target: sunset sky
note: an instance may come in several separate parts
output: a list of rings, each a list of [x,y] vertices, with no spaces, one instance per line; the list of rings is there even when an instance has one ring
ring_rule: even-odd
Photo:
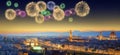
[[[68,19],[69,17],[65,17],[64,20],[60,21],[57,21],[53,19],[43,22],[45,23],[40,24],[36,23],[34,19],[35,18],[28,17],[28,16],[24,18],[18,17],[14,18],[16,19],[12,21],[10,21],[6,19],[4,13],[5,15],[5,10],[9,8],[16,9],[26,10],[25,9],[26,4],[32,1],[36,2],[39,0],[11,0],[14,4],[14,2],[18,2],[19,3],[19,7],[17,8],[11,7],[7,7],[6,4],[6,0],[0,0],[0,33],[19,33],[23,32],[21,33],[28,32],[49,32],[54,31],[58,32],[65,31],[73,30],[86,31],[106,31],[111,30],[120,31],[120,5],[119,0],[83,0],[87,2],[90,7],[90,13],[85,17],[80,17],[76,15],[72,16],[69,16],[72,17],[74,19],[73,22],[68,22]],[[76,4],[77,3],[82,0],[51,0],[54,1],[58,6],[60,3],[64,3],[66,4],[66,8],[63,10],[71,9],[69,8],[74,8]],[[44,0],[43,1],[47,2],[50,0]],[[70,1],[69,3],[67,2]]]

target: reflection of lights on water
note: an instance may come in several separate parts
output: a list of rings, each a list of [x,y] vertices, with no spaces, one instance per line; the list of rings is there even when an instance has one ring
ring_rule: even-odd
[[[16,15],[16,11],[12,9],[8,9],[5,11],[5,15],[6,19],[11,20],[15,19]]]
[[[43,1],[38,1],[37,4],[37,6],[39,10],[39,12],[46,10],[47,7],[45,2]]]
[[[82,2],[78,2],[75,7],[75,10],[78,16],[83,17],[89,14],[90,9],[88,5],[85,1],[80,1]]]
[[[27,4],[26,8],[26,12],[28,16],[33,17],[34,17],[38,14],[39,10],[35,2],[31,2]]]

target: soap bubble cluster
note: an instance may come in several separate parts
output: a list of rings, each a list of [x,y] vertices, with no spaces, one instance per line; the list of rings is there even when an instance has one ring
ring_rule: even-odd
[[[19,4],[16,2],[13,4],[14,3],[10,0],[9,0],[6,2],[6,6],[10,7],[11,5],[12,7],[12,3],[16,9],[18,6],[19,8]]]
[[[23,18],[27,16],[26,11],[18,9],[14,10],[16,11],[16,15],[22,17]]]
[[[53,19],[57,21],[61,21],[64,20],[65,17],[67,17],[69,22],[73,22],[73,18],[70,16],[75,15],[77,15],[81,17],[84,17],[88,15],[90,10],[90,8],[88,4],[84,1],[82,1],[78,2],[75,6],[75,8],[66,9],[65,11],[65,7],[66,7],[65,3],[62,3],[58,5],[60,6],[56,5],[57,4],[53,1],[48,1],[47,3],[44,1],[39,1],[37,2],[28,2],[30,3],[26,4],[25,11],[20,9],[15,9],[17,10],[11,9],[7,9],[5,13],[5,15],[6,19],[10,20],[14,20],[16,16],[19,16],[23,18],[27,16],[27,14],[30,18],[31,17],[35,18],[36,23],[39,23],[40,24],[44,22],[45,21],[47,21],[53,18]],[[8,7],[12,6],[12,1],[8,0],[6,3],[6,4]],[[15,8],[18,8],[19,7],[19,3],[18,2],[14,2],[13,4]]]

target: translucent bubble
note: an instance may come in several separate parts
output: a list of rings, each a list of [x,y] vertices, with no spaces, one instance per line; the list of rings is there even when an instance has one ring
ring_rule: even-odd
[[[72,13],[72,15],[75,15],[76,13],[74,8],[71,8],[70,10]]]
[[[15,10],[11,9],[7,9],[5,12],[5,15],[6,19],[10,20],[14,20],[16,16],[16,14]]]
[[[47,4],[47,8],[50,10],[53,10],[55,6],[55,2],[51,1],[50,0]]]
[[[37,5],[38,7],[40,12],[46,10],[47,7],[45,2],[43,1],[39,1],[38,3],[37,1]]]
[[[65,10],[65,16],[69,16],[73,13],[72,12],[71,10]]]
[[[46,11],[42,11],[41,14],[47,16],[51,15],[51,12],[48,10],[44,10]]]
[[[61,10],[59,6],[55,6],[54,8],[54,12],[55,11]]]
[[[61,9],[64,9],[65,8],[65,4],[63,3],[61,3],[60,6]]]
[[[55,6],[53,12],[53,16],[55,20],[60,21],[64,19],[65,15],[63,10],[58,7],[60,6]]]
[[[35,21],[40,24],[44,22],[44,16],[40,14],[39,13],[36,17],[35,15]]]
[[[19,14],[21,17],[26,17],[26,12],[24,11],[20,11]]]
[[[22,10],[19,9],[14,10],[16,11],[16,15],[19,16],[19,12]]]
[[[51,15],[51,12],[47,10],[47,14],[44,16],[48,16]]]
[[[50,20],[51,19],[51,15],[47,16],[44,17],[45,21]]]
[[[11,6],[12,4],[12,2],[11,1],[7,1],[6,4],[7,6]]]
[[[73,18],[71,16],[68,20],[69,22],[73,22]]]
[[[40,13],[40,14],[45,15],[47,14],[46,10],[41,12]]]
[[[89,14],[90,9],[87,3],[83,1],[79,2],[78,2],[75,7],[75,12],[76,12],[78,16],[83,17]]]
[[[14,7],[18,7],[20,5],[17,3],[18,2],[14,3]]]
[[[39,12],[39,8],[37,6],[35,2],[31,2],[29,3],[28,3],[26,7],[26,11],[27,15],[31,17],[35,17]]]

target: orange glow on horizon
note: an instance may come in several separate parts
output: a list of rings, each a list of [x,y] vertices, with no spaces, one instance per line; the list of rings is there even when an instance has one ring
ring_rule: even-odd
[[[78,31],[84,31],[82,32],[91,31],[119,31],[119,29],[112,28],[112,26],[110,29],[110,27],[106,29],[104,27],[102,28],[94,28],[88,27],[90,28],[79,27],[81,28],[77,27],[79,28],[40,28],[42,29],[38,28],[32,28],[34,29],[30,28],[23,28],[25,29],[19,28],[14,29],[16,28],[11,29],[13,28],[9,29],[7,29],[1,30],[0,28],[0,33],[6,34],[7,33],[28,33],[41,32],[69,32],[69,30]]]
[[[2,33],[6,33],[4,34],[9,33],[27,33],[42,32],[69,32],[69,30],[71,30],[76,31],[74,30],[81,31],[120,31],[120,26],[114,22],[102,22],[98,21],[101,23],[97,23],[90,21],[92,22],[88,21],[90,22],[84,20],[84,19],[80,22],[76,20],[76,23],[75,21],[72,23],[71,23],[64,21],[58,22],[51,20],[53,21],[50,20],[49,22],[45,22],[41,24],[37,24],[34,22],[28,21],[24,21],[22,20],[21,22],[17,20],[13,21],[7,21],[7,20],[2,22],[1,24],[0,22],[0,35]]]

